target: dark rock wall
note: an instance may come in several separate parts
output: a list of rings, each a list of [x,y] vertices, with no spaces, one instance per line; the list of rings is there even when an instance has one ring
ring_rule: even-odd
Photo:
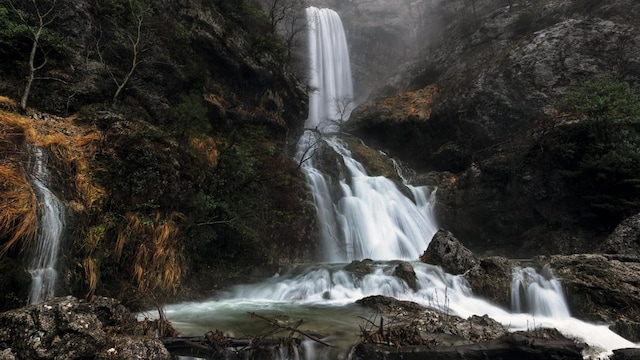
[[[628,83],[637,90],[640,83],[640,41],[637,18],[640,6],[627,0],[613,3],[552,0],[514,3],[476,0],[475,14],[469,3],[430,1],[421,21],[422,46],[419,54],[398,69],[372,99],[355,110],[347,130],[361,137],[371,146],[380,148],[405,161],[423,173],[434,172],[423,178],[425,183],[439,186],[437,212],[440,224],[456,233],[467,246],[478,252],[524,257],[542,253],[569,253],[596,251],[604,238],[623,217],[633,214],[633,206],[607,213],[599,211],[586,198],[595,192],[609,189],[574,185],[591,183],[591,175],[575,176],[576,167],[568,162],[554,169],[554,158],[568,152],[561,144],[584,144],[590,141],[562,115],[564,97],[592,78],[605,77]],[[570,181],[566,171],[574,171]]]

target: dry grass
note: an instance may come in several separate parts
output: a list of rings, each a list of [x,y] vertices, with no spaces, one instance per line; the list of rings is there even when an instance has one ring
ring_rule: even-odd
[[[175,291],[182,277],[182,254],[177,240],[179,231],[177,221],[184,216],[175,212],[165,218],[158,212],[152,221],[143,221],[136,215],[131,213],[126,215],[127,223],[119,232],[114,251],[115,259],[120,259],[127,245],[136,246],[132,270],[133,280],[140,292],[151,292],[155,290],[168,291]],[[134,239],[142,241],[132,241]]]
[[[86,297],[89,301],[94,297],[97,286],[98,280],[98,274],[95,259],[91,257],[86,257],[83,262],[83,266],[85,277],[88,287],[88,291]]]
[[[37,231],[37,203],[36,196],[29,183],[23,170],[14,168],[10,165],[6,164],[0,164],[0,191],[3,195],[0,199],[0,237],[9,239],[2,246],[0,253],[0,257],[4,256],[10,250],[20,244],[19,248],[21,251],[27,248],[31,242],[35,239]]]

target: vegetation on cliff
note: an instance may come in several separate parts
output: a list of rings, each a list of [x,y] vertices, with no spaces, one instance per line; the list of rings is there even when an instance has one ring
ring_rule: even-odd
[[[4,260],[23,259],[36,231],[37,204],[24,163],[29,161],[29,145],[39,146],[51,155],[52,188],[67,205],[71,226],[67,230],[64,292],[88,298],[100,293],[126,300],[135,307],[154,299],[202,294],[234,276],[247,276],[266,265],[310,259],[313,254],[313,210],[303,178],[293,160],[294,143],[304,120],[306,95],[290,72],[286,47],[266,15],[252,1],[164,2],[141,0],[19,2],[0,0],[0,52],[5,60],[0,65],[2,105],[0,116],[2,199],[0,203],[0,243]],[[43,11],[49,16],[39,40],[33,37]],[[33,44],[37,42],[32,72],[29,54]],[[32,74],[31,89],[25,89]]]

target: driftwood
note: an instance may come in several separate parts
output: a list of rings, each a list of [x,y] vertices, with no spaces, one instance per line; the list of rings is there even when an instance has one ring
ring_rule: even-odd
[[[292,345],[297,346],[301,345],[299,339],[293,339],[290,341],[286,339],[266,339],[244,338],[236,338],[226,337],[223,344],[211,340],[211,332],[205,336],[195,337],[173,337],[160,339],[168,351],[174,356],[181,356],[198,357],[206,359],[223,359],[245,358],[244,353],[257,351],[262,352],[284,346]]]
[[[475,344],[436,348],[429,346],[406,346],[400,347],[375,345],[362,343],[357,346],[354,353],[355,359],[370,360],[421,360],[425,359],[436,360],[457,360],[461,359],[470,360],[500,359],[505,360],[511,359],[516,360],[551,360],[560,359],[567,360],[574,359],[579,360],[583,359],[580,349],[572,340],[559,340],[534,338],[526,335],[513,333],[499,339]]]
[[[249,338],[238,338],[228,337],[219,331],[211,331],[201,337],[166,337],[160,339],[168,351],[174,356],[185,356],[198,357],[206,359],[245,359],[249,353],[252,359],[271,359],[273,353],[282,351],[291,354],[297,354],[302,339],[293,335],[300,335],[330,348],[332,345],[320,339],[319,337],[299,329],[303,320],[299,320],[292,324],[283,324],[271,319],[249,312],[250,317],[261,319],[269,323],[274,328],[263,334]],[[274,337],[277,333],[288,332],[288,337]]]

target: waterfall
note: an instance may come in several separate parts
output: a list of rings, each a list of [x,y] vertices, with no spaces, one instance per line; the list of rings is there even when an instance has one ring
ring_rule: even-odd
[[[53,297],[57,278],[56,264],[58,256],[58,252],[65,224],[64,217],[64,204],[49,190],[50,174],[47,167],[47,158],[41,148],[33,147],[33,154],[35,162],[32,170],[31,183],[38,199],[38,219],[37,242],[31,253],[29,261],[29,269],[32,279],[29,297],[29,304],[35,304]]]
[[[437,228],[434,221],[432,205],[435,192],[423,187],[412,187],[402,175],[400,167],[394,164],[405,185],[400,185],[381,176],[369,176],[362,165],[353,158],[349,149],[338,137],[328,135],[336,130],[329,120],[346,120],[349,116],[336,107],[336,99],[347,98],[352,94],[351,76],[343,31],[339,16],[333,10],[312,8],[307,9],[309,27],[309,48],[311,79],[310,109],[305,132],[298,143],[297,159],[308,181],[316,205],[324,264],[295,266],[257,284],[235,286],[210,301],[170,305],[165,308],[166,315],[178,329],[188,334],[199,335],[214,328],[231,329],[242,334],[255,334],[256,324],[247,320],[247,312],[258,311],[262,314],[303,319],[311,331],[326,335],[337,348],[348,349],[355,340],[348,337],[370,314],[367,309],[354,305],[354,301],[370,295],[383,295],[414,302],[465,318],[475,315],[487,315],[514,330],[530,330],[533,323],[535,327],[555,327],[566,335],[582,339],[599,351],[636,346],[609,330],[606,325],[587,324],[572,317],[558,305],[564,302],[559,284],[549,269],[540,274],[528,268],[514,271],[515,304],[517,309],[531,313],[511,312],[474,296],[464,278],[446,273],[439,267],[418,262],[412,263],[416,276],[416,285],[414,289],[394,274],[398,263],[390,260],[401,259],[416,260],[426,248]],[[346,358],[346,354],[322,353],[313,344],[305,343],[303,351],[305,359],[329,359]],[[355,270],[347,262],[369,257],[376,260],[360,262],[366,269]],[[334,175],[340,174],[338,178],[328,176],[320,166],[328,162],[332,163]],[[337,156],[320,158],[324,151],[332,152]],[[398,186],[405,186],[402,192]]]
[[[555,276],[548,264],[543,267],[541,274],[538,274],[535,269],[528,267],[523,268],[519,267],[514,268],[511,289],[511,298],[512,310],[519,313],[527,312],[537,316],[541,316],[561,318],[568,318],[570,315],[567,303],[564,296],[560,282]]]
[[[306,12],[309,29],[308,34],[308,41],[310,68],[310,78],[309,85],[312,90],[309,101],[309,114],[306,124],[306,128],[317,128],[321,131],[326,132],[335,131],[336,126],[331,122],[347,120],[350,109],[350,103],[353,98],[353,88],[350,64],[346,38],[340,17],[336,12],[330,9],[319,9],[315,7],[308,7]]]
[[[323,137],[316,132],[306,131],[298,145],[298,159],[303,162],[302,168],[306,175],[313,194],[318,215],[324,260],[328,262],[343,262],[366,258],[381,260],[403,259],[414,260],[424,251],[437,228],[431,216],[429,197],[430,191],[424,187],[417,188],[406,184],[414,198],[407,197],[394,182],[386,178],[369,176],[362,165],[353,159],[347,146],[337,137]],[[311,90],[309,115],[305,126],[326,133],[336,130],[335,120],[346,121],[350,112],[343,100],[352,98],[353,90],[347,45],[341,19],[334,10],[311,7],[307,9],[309,27],[310,86]],[[318,156],[320,141],[324,143],[342,158],[340,171],[345,175],[340,180],[336,191],[331,179],[318,168],[314,156]]]

